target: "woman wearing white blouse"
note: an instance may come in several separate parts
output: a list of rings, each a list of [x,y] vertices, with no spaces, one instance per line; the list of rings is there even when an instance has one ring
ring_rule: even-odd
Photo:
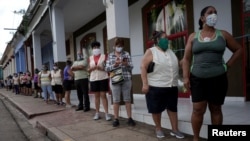
[[[148,49],[143,57],[141,64],[141,77],[143,84],[142,88],[142,92],[146,94],[146,100],[148,112],[152,114],[152,117],[156,127],[156,135],[159,139],[165,137],[165,136],[162,130],[161,121],[161,115],[164,110],[166,110],[168,114],[172,128],[171,135],[180,138],[184,138],[184,136],[178,129],[177,105],[178,99],[178,77],[179,65],[178,60],[176,56],[171,49],[168,48],[168,40],[164,32],[155,32],[154,35],[155,46]],[[148,73],[147,70],[150,62],[154,62],[154,67],[152,72]]]

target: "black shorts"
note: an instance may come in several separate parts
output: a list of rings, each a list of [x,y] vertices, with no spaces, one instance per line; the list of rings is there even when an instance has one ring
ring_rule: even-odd
[[[30,88],[32,88],[32,83],[31,82],[27,83],[29,82],[26,82],[25,87]]]
[[[18,86],[23,87],[25,86],[25,84],[21,84]]]
[[[74,80],[64,80],[63,83],[63,87],[65,91],[70,91],[72,88],[73,83],[74,85]]]
[[[103,80],[95,81],[91,81],[90,84],[90,91],[95,92],[105,92],[109,91],[109,79],[105,79]]]
[[[178,94],[178,88],[176,87],[164,87],[166,88],[158,87],[154,87],[150,86],[149,88],[149,92],[147,93],[145,97],[146,97],[146,101],[149,114],[150,113],[160,113],[167,109],[173,112],[177,112]]]
[[[53,91],[57,94],[63,94],[63,89],[62,85],[52,85],[52,91]]]
[[[220,105],[224,104],[224,102],[227,92],[228,87],[228,83],[227,74],[225,73],[223,74],[215,77],[209,78],[199,78],[191,74],[190,77],[190,84],[191,86],[190,91],[191,89],[192,102],[197,102],[206,101],[209,103]]]
[[[36,90],[40,90],[42,89],[38,86],[38,82],[34,82],[34,89]]]

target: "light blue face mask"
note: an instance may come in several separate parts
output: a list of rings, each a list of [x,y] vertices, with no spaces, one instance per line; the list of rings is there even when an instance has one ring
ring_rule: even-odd
[[[115,48],[117,52],[122,52],[123,48],[124,47],[117,47]]]
[[[159,43],[158,41],[158,46],[164,51],[166,51],[168,48],[168,40],[165,38],[160,38]]]

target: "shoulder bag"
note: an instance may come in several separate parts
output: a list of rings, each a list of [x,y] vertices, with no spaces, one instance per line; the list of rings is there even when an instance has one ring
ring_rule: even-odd
[[[116,84],[120,84],[123,83],[124,79],[123,72],[122,73],[122,69],[123,68],[120,67],[116,68],[111,71],[110,72],[111,83],[114,85]]]

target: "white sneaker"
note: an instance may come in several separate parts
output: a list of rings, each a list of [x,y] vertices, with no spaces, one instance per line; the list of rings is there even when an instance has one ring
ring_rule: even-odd
[[[66,108],[73,108],[74,106],[75,105],[66,104]]]
[[[165,137],[165,136],[162,130],[157,130],[156,133],[156,137],[160,139]]]
[[[105,115],[107,121],[110,121],[111,120],[111,116],[107,113]]]
[[[96,120],[100,119],[99,114],[100,113],[96,113],[94,117],[92,118],[95,120]]]
[[[177,131],[178,132],[171,131],[170,134],[171,136],[175,136],[176,138],[181,139],[185,137],[181,132]]]

